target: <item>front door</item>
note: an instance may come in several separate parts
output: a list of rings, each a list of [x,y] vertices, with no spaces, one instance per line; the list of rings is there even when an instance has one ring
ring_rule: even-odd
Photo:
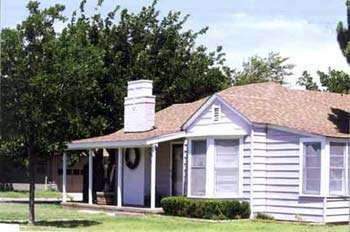
[[[181,144],[173,144],[172,147],[172,195],[182,195],[183,193],[183,145]]]

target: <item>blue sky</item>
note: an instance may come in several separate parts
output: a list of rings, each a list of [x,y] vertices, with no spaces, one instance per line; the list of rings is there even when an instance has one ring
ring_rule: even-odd
[[[186,27],[197,30],[205,26],[209,26],[209,32],[197,41],[214,50],[217,45],[222,45],[227,55],[227,64],[234,68],[239,68],[248,57],[255,55],[266,56],[270,51],[280,52],[282,56],[289,57],[291,63],[295,64],[294,75],[288,79],[292,87],[303,70],[307,70],[314,74],[317,70],[327,71],[329,66],[349,72],[350,70],[338,47],[335,28],[338,21],[346,21],[346,12],[344,0],[217,0],[213,1],[207,0],[179,0],[173,1],[159,0],[158,8],[164,16],[169,10],[179,10],[184,14],[191,14]],[[25,7],[27,0],[1,0],[1,27],[13,27],[27,16]],[[144,5],[151,4],[151,0],[105,0],[102,10],[104,13],[114,8],[115,5],[120,5],[132,11],[137,11]],[[67,6],[65,13],[68,17],[79,5],[80,0],[53,0],[51,1],[41,1],[43,6],[48,6],[55,3],[61,3]],[[87,9],[90,13],[94,11],[94,7],[97,0],[88,0]]]

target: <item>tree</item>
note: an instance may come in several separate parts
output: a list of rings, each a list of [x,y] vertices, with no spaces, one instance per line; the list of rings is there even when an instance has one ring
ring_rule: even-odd
[[[65,20],[61,14],[64,8],[61,4],[40,11],[38,2],[29,2],[27,6],[29,13],[29,17],[14,29],[4,29],[1,34],[1,47],[2,47],[1,60],[1,147],[13,152],[17,152],[28,157],[29,165],[30,186],[29,207],[29,223],[35,223],[34,204],[35,180],[35,165],[37,156],[46,154],[56,146],[63,146],[57,141],[64,141],[64,136],[61,130],[61,121],[57,118],[62,118],[59,106],[57,103],[60,91],[59,86],[53,85],[52,79],[55,73],[55,51],[56,35],[53,26],[55,22]]]
[[[250,57],[248,61],[243,63],[243,69],[238,71],[236,69],[233,73],[233,85],[242,85],[252,83],[257,83],[271,81],[282,83],[286,76],[292,75],[291,69],[295,68],[293,64],[285,64],[288,58],[284,58],[278,53],[269,53],[268,58],[264,58],[257,56]]]
[[[350,43],[349,45],[350,37],[350,0],[348,0],[346,1],[347,13],[347,23],[346,27],[343,23],[344,22],[339,22],[337,26],[337,39],[341,50],[343,54],[346,58],[347,61],[350,65]]]
[[[320,80],[321,85],[323,90],[326,91],[344,94],[346,94],[350,93],[350,75],[342,71],[337,70],[329,68],[329,69],[327,73],[321,71],[317,71],[317,74]],[[313,81],[313,77],[306,71],[304,71],[303,76],[299,78],[298,85],[303,86],[307,89],[310,90],[320,90],[320,89],[317,84]]]
[[[302,74],[301,78],[300,76],[297,82],[298,85],[303,86],[308,90],[319,90],[317,83],[313,81],[313,79],[311,75],[306,71],[305,70]]]
[[[74,12],[68,23],[59,34],[55,30],[55,23],[66,21],[63,16],[64,6],[58,5],[40,10],[38,1],[30,1],[27,6],[30,15],[14,29],[5,28],[1,32],[1,71],[0,154],[13,156],[29,161],[30,190],[29,209],[29,223],[35,223],[34,204],[36,158],[40,156],[46,157],[55,153],[60,153],[65,147],[65,142],[74,139],[99,135],[120,129],[123,124],[123,100],[126,94],[126,81],[140,79],[150,79],[154,81],[154,92],[157,97],[157,110],[175,103],[192,101],[220,90],[230,85],[231,70],[225,64],[224,54],[221,47],[210,53],[205,46],[196,44],[197,38],[206,33],[207,27],[197,32],[182,29],[188,17],[182,17],[180,12],[170,12],[161,19],[156,8],[156,2],[147,7],[143,7],[139,13],[130,13],[125,9],[121,10],[118,6],[103,18],[98,12],[90,17],[85,15],[85,0],[83,0],[78,11]],[[98,1],[98,8],[104,1]],[[115,19],[119,11],[119,19]]]
[[[317,73],[320,78],[321,85],[328,91],[338,93],[346,94],[350,93],[350,75],[342,71],[336,70],[329,68],[328,73],[326,73],[319,71]]]
[[[230,82],[230,69],[224,65],[225,60],[222,48],[218,47],[216,51],[209,52],[205,46],[196,44],[197,37],[206,34],[207,28],[203,28],[197,32],[182,29],[189,16],[182,17],[180,12],[170,12],[163,18],[159,18],[159,13],[156,9],[156,0],[151,6],[143,7],[139,13],[132,13],[117,6],[113,11],[109,12],[105,18],[98,13],[90,17],[85,16],[85,1],[82,1],[80,10],[74,14],[67,28],[63,31],[61,39],[75,42],[82,46],[96,49],[102,52],[103,71],[96,76],[96,84],[102,91],[96,97],[101,104],[95,108],[106,122],[106,132],[110,132],[123,126],[123,100],[126,94],[127,81],[141,79],[149,79],[154,81],[154,93],[157,97],[156,109],[159,110],[175,103],[190,102],[211,94],[229,86]]]

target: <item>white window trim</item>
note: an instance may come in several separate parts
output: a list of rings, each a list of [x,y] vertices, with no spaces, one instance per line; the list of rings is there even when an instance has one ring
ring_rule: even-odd
[[[244,153],[243,142],[243,136],[211,136],[209,137],[200,137],[192,138],[188,140],[188,164],[187,171],[188,169],[187,192],[187,197],[192,198],[201,198],[224,199],[232,199],[243,198],[243,157]],[[217,139],[239,139],[239,157],[238,190],[238,194],[225,194],[215,195],[214,186],[214,163],[215,153],[214,140]],[[193,195],[191,193],[191,171],[192,143],[193,140],[207,140],[206,167],[206,191],[205,195],[201,196]]]
[[[349,166],[348,167],[349,159],[349,148],[350,144],[349,140],[337,139],[330,139],[326,141],[329,146],[329,149],[327,149],[329,154],[328,159],[328,168],[327,166],[328,172],[328,189],[327,196],[330,197],[347,197],[350,195],[349,190]],[[343,192],[335,193],[331,193],[329,189],[330,173],[330,143],[333,143],[331,142],[338,143],[345,143],[345,158],[344,156],[345,162],[345,183],[344,188],[345,188]]]
[[[192,195],[191,185],[192,159],[192,141],[203,140],[207,140],[207,137],[196,137],[194,138],[189,138],[188,141],[188,159],[187,168],[188,172],[187,179],[187,197],[192,198],[204,198],[206,197],[206,193],[204,196],[200,196]],[[206,171],[206,177],[207,175],[207,169]],[[207,158],[207,153],[206,155],[206,160]],[[208,151],[208,146],[207,149]],[[206,162],[207,164],[207,159]],[[206,185],[207,187],[207,182]]]
[[[328,149],[326,149],[326,140],[323,138],[316,137],[314,138],[300,138],[299,145],[299,196],[304,197],[324,197],[328,194],[329,181],[327,181],[329,178],[329,161],[328,164],[329,158],[329,142],[328,145]],[[317,142],[321,143],[321,163],[320,190],[320,194],[309,194],[303,193],[303,182],[304,184],[303,177],[304,153],[304,143],[307,142]]]

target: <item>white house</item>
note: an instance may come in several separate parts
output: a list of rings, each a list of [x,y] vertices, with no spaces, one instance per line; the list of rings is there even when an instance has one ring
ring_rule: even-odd
[[[155,113],[155,98],[152,94],[152,82],[148,80],[139,80],[128,83],[128,95],[125,99],[125,128],[114,133],[103,136],[72,141],[64,155],[64,168],[67,151],[72,150],[89,150],[89,187],[89,203],[92,204],[92,170],[93,154],[96,149],[114,149],[118,150],[116,160],[117,164],[116,193],[118,206],[131,205],[144,206],[146,196],[150,196],[150,208],[156,208],[156,194],[164,196],[175,195],[183,195],[193,198],[237,199],[250,202],[253,218],[259,211],[281,220],[299,220],[324,223],[349,221],[350,142],[349,125],[350,96],[316,91],[292,90],[275,83],[253,84],[228,88],[209,97],[190,103],[176,104]]]

